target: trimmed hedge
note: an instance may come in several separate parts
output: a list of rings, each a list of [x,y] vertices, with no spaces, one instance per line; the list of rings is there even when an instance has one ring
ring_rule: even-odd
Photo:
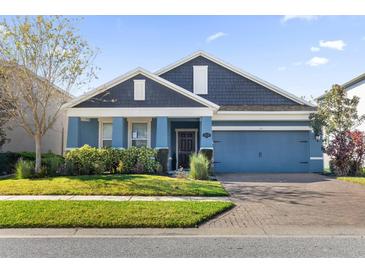
[[[132,147],[127,149],[105,148],[95,148],[85,145],[83,147],[71,150],[65,155],[66,165],[65,163],[66,174],[73,175],[82,175],[101,174],[106,172],[115,173],[122,173],[126,174],[133,173],[140,173],[151,174],[158,173],[161,168],[157,158],[157,151],[151,148],[141,147],[142,148]]]

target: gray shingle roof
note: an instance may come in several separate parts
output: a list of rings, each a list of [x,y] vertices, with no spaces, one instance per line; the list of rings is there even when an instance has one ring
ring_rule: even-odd
[[[225,106],[221,106],[219,110],[222,111],[316,111],[317,107],[308,106],[304,105],[223,105]]]

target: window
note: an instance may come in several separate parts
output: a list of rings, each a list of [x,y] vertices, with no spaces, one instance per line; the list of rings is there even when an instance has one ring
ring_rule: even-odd
[[[144,101],[145,99],[145,80],[134,80],[134,100],[137,101]]]
[[[208,94],[208,66],[193,66],[193,89],[195,94]]]
[[[112,145],[112,123],[103,123],[102,126],[102,147],[111,147]]]
[[[138,147],[147,146],[148,146],[147,127],[147,123],[133,123],[132,126],[132,146]]]
[[[144,146],[148,147],[151,147],[151,126],[152,118],[147,118],[138,117],[134,118],[128,118],[128,147],[133,147],[131,146],[140,147]]]

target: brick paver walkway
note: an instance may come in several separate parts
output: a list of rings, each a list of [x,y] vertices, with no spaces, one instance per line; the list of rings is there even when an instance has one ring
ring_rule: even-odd
[[[269,230],[290,227],[329,227],[342,226],[365,227],[365,186],[333,180],[317,174],[226,174],[218,176],[232,196],[231,199],[238,205],[233,209],[203,225],[202,228],[251,229]]]

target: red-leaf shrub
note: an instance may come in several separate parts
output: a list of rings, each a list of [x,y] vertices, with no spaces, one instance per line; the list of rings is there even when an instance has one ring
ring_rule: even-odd
[[[354,175],[358,175],[361,171],[362,166],[364,162],[365,148],[364,133],[359,131],[347,131],[337,134],[335,137],[330,143],[326,149],[326,153],[334,159],[331,162],[332,171],[338,176]]]

